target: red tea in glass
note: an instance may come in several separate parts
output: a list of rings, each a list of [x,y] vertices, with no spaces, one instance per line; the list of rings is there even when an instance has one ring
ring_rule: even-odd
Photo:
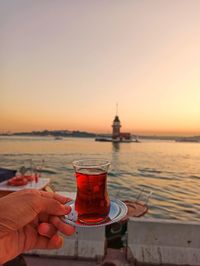
[[[108,216],[110,208],[110,202],[107,190],[107,172],[109,165],[109,161],[99,160],[94,160],[85,160],[77,161],[73,163],[75,170],[76,174],[77,186],[77,194],[75,204],[75,209],[78,214],[78,220],[84,223],[91,224],[100,223],[106,220]]]

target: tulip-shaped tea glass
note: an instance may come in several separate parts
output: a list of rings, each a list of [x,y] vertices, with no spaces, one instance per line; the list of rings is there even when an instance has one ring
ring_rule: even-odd
[[[73,166],[75,170],[77,185],[77,193],[75,203],[75,209],[78,214],[78,220],[83,223],[88,224],[96,224],[104,222],[107,218],[110,210],[110,202],[107,190],[107,174],[110,163],[106,160],[98,159],[83,159],[85,160],[74,161]]]

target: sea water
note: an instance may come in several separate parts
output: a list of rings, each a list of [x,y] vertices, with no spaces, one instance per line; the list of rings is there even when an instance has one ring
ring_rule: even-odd
[[[200,221],[200,143],[183,143],[168,141],[145,140],[140,143],[126,143],[114,144],[107,142],[96,142],[91,138],[64,138],[61,140],[56,140],[52,137],[34,137],[0,136],[0,167],[4,167],[14,169],[18,169],[23,165],[29,165],[31,161],[40,168],[41,176],[50,178],[53,185],[59,191],[76,191],[76,183],[72,161],[87,158],[103,158],[111,161],[111,165],[107,179],[109,196],[124,199],[134,200],[139,196],[141,200],[145,200],[145,194],[153,193],[148,203],[149,209],[147,216],[159,218],[198,221]]]

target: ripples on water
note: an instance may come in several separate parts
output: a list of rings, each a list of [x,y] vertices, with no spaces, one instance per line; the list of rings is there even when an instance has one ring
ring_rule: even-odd
[[[49,137],[44,138],[20,137],[0,137],[0,166],[4,167],[17,169],[30,159],[36,164],[40,164],[44,160],[44,166],[41,172],[42,176],[49,177],[57,190],[75,191],[76,187],[72,162],[74,160],[88,157],[99,158],[106,158],[111,161],[111,166],[108,178],[108,188],[111,196],[117,195],[122,199],[128,199],[135,198],[142,189],[146,192],[152,191],[153,195],[149,202],[150,209],[147,216],[171,219],[188,220],[200,220],[200,143],[183,143],[152,141],[145,141],[141,143],[123,143],[116,145],[109,143],[96,142],[92,139],[66,138],[62,140],[55,140]]]

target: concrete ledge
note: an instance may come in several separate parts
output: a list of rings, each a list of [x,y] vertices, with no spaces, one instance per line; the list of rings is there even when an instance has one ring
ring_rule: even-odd
[[[63,247],[59,249],[49,250],[41,250],[37,249],[27,252],[27,254],[50,256],[62,257],[77,258],[77,242],[76,237],[75,235],[67,237],[63,235],[62,235],[64,238],[64,243]]]
[[[77,253],[79,258],[101,259],[104,257],[105,253],[106,246],[105,227],[99,227],[97,228],[82,228],[78,229],[78,242],[77,249],[78,247]]]
[[[64,266],[95,266],[98,264],[94,261],[90,261],[76,260],[62,258],[48,257],[27,256],[26,256],[25,257],[25,261],[27,262],[27,266]]]
[[[65,266],[69,265],[72,266],[100,266],[100,265],[105,266],[130,266],[125,257],[125,254],[124,249],[109,249],[108,247],[106,254],[106,255],[103,261],[99,262],[86,259],[68,259],[59,257],[55,257],[43,256],[44,257],[36,256],[25,256],[25,260],[26,260],[28,266],[36,266],[34,265],[41,266]]]
[[[200,223],[196,222],[187,222],[172,220],[153,219],[147,218],[130,218],[128,225],[128,259],[134,261],[141,263],[158,264],[187,265],[200,266]]]
[[[102,260],[105,255],[106,244],[105,231],[105,227],[101,227],[97,228],[81,228],[77,229],[77,231],[74,235],[69,237],[63,235],[64,239],[64,243],[63,247],[57,250],[33,250],[26,253],[28,254],[40,255],[51,256],[63,257],[76,258],[80,258],[98,260]]]

